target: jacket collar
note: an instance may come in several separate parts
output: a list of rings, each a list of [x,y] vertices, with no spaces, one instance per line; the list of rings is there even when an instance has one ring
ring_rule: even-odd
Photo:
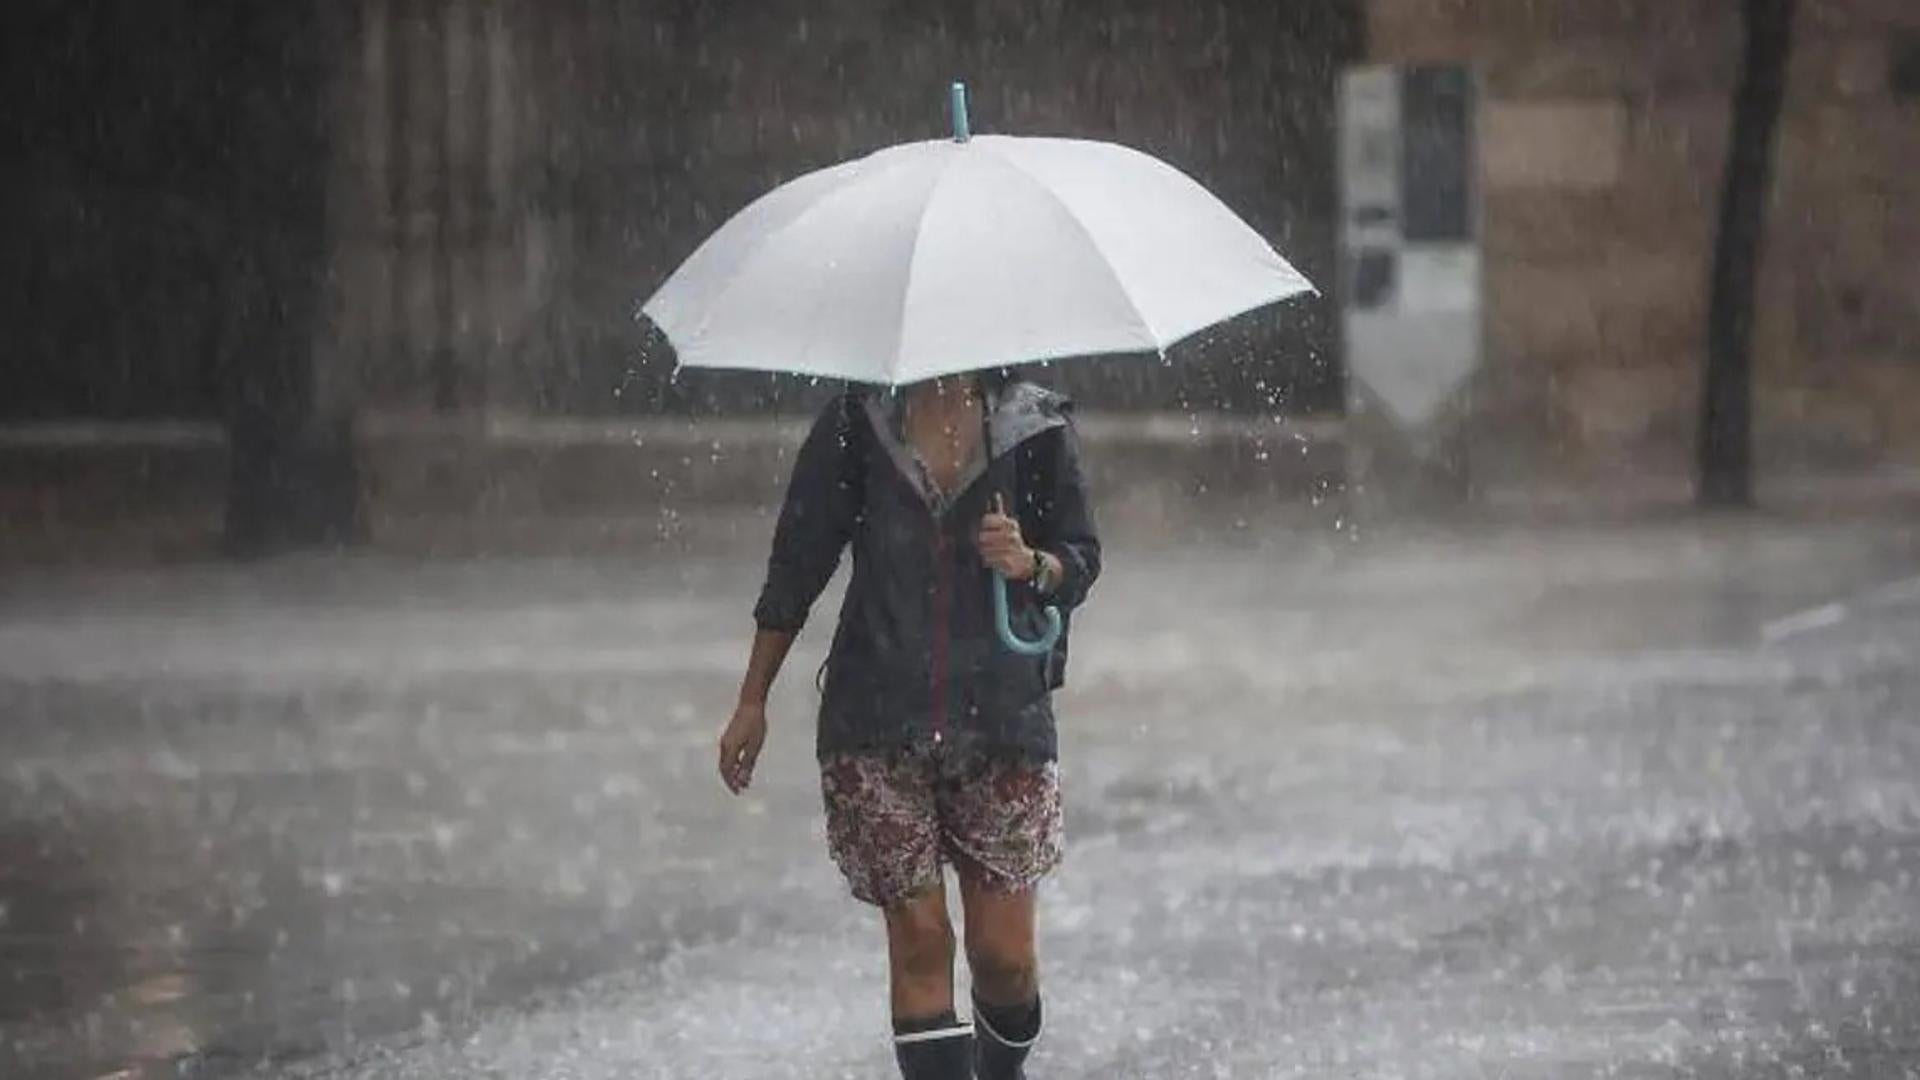
[[[952,493],[943,493],[931,482],[921,461],[903,435],[905,397],[896,390],[872,390],[863,394],[864,404],[873,432],[897,469],[933,511],[943,513],[987,471],[989,459],[1004,456],[1025,441],[1044,432],[1067,424],[1072,402],[1066,396],[1026,381],[1017,380],[986,388],[988,454],[977,450],[962,469]]]

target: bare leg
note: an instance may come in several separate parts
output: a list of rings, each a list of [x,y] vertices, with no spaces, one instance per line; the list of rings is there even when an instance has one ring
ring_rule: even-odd
[[[1032,889],[1011,893],[996,891],[978,882],[977,875],[964,873],[960,876],[966,950],[976,996],[987,1004],[1001,1006],[1024,1006],[1038,997],[1038,968],[1036,952],[1036,892]]]
[[[1041,1013],[1035,942],[1035,892],[1031,889],[1013,893],[992,890],[963,873],[962,888],[967,954],[974,985],[975,1075],[982,1080],[1023,1080],[1023,1064],[1040,1033]]]
[[[953,968],[955,944],[943,879],[939,885],[885,910],[889,952],[892,1013],[896,1021],[934,1017],[953,1009]]]

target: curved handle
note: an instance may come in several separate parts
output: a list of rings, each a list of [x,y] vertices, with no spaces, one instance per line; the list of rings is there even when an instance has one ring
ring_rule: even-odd
[[[1048,605],[1045,609],[1047,625],[1040,638],[1034,641],[1027,641],[1017,635],[1011,625],[1008,595],[1008,583],[1004,576],[996,572],[993,576],[993,595],[995,626],[998,636],[1005,647],[1018,654],[1033,656],[1042,655],[1051,651],[1061,635],[1063,624],[1061,613],[1056,606]]]

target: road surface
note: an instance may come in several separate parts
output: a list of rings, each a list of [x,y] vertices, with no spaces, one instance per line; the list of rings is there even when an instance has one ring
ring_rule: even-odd
[[[1049,1080],[1208,1077],[1920,1077],[1920,525],[1710,521],[1591,527],[1331,531],[1297,523],[1211,522],[1186,536],[1114,542],[1109,574],[1081,622],[1062,714],[1070,856],[1044,897],[1043,954],[1052,1025],[1032,1072]],[[822,1078],[890,1076],[878,922],[847,898],[826,857],[810,750],[811,675],[825,627],[805,638],[773,703],[775,735],[753,792],[731,800],[713,778],[713,742],[736,683],[758,571],[758,518],[717,544],[635,560],[425,563],[356,558],[12,578],[0,595],[0,1076],[127,1076]]]

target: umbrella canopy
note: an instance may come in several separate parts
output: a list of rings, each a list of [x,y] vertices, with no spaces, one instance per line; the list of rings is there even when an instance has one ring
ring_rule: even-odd
[[[902,145],[795,179],[748,206],[708,239],[641,309],[671,340],[682,366],[780,371],[895,386],[950,374],[1044,360],[1118,353],[1158,352],[1213,323],[1312,289],[1312,285],[1238,217],[1191,178],[1151,156],[1110,143],[1066,139],[982,136]]]
[[[800,373],[887,385],[1058,358],[1160,351],[1208,325],[1312,289],[1311,284],[1247,225],[1191,178],[1155,158],[1114,144],[1053,138],[970,137],[963,84],[952,86],[955,139],[898,146],[791,181],[745,208],[704,243],[641,309],[672,341],[682,366]],[[1058,608],[1046,607],[1047,628],[1038,640],[1022,640],[1011,629],[1006,582],[996,575],[993,596],[997,634],[1008,649],[1035,656],[1051,651],[1064,625]]]

